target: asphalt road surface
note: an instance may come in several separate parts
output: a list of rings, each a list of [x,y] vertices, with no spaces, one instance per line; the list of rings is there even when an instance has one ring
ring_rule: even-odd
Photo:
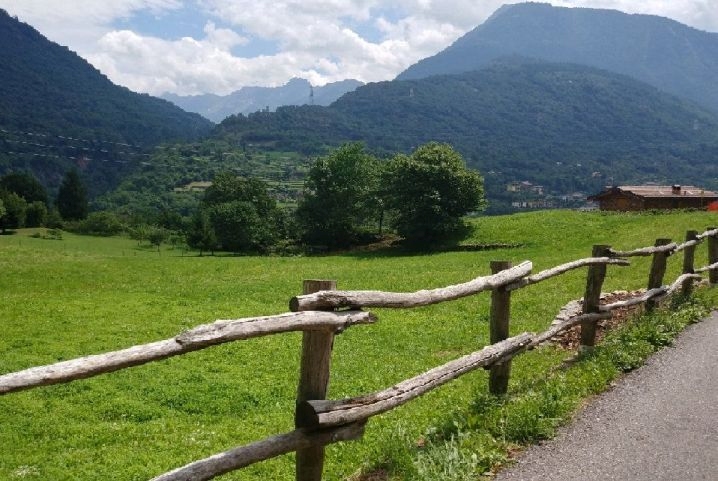
[[[645,365],[621,379],[614,388],[596,398],[555,439],[530,448],[518,457],[517,463],[496,476],[496,481],[591,481],[595,480],[660,481],[688,481],[701,480],[718,481],[718,313],[713,313],[711,317],[686,329],[676,341],[674,347],[667,348],[653,356]]]

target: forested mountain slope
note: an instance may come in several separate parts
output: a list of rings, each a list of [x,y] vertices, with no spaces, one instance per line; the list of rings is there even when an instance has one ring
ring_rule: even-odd
[[[0,130],[0,174],[9,170],[30,170],[48,186],[57,185],[64,172],[73,165],[84,171],[92,193],[103,191],[115,184],[121,175],[138,163],[149,148],[161,142],[173,140],[195,139],[209,132],[213,124],[197,114],[191,114],[162,99],[132,92],[113,83],[83,59],[68,49],[49,41],[29,25],[22,23],[0,9]]]
[[[366,85],[344,96],[329,107],[284,107],[273,113],[258,113],[247,116],[232,116],[219,125],[214,135],[238,145],[251,143],[271,148],[315,153],[344,141],[363,141],[374,151],[387,153],[409,150],[427,141],[436,140],[453,144],[466,158],[469,164],[485,173],[490,184],[527,178],[559,191],[600,188],[604,183],[638,181],[704,182],[718,174],[718,116],[628,77],[578,65],[527,62],[511,59],[479,71],[416,80],[383,82]]]
[[[516,55],[558,62],[567,62],[588,65],[628,75],[657,87],[667,92],[687,98],[718,111],[718,34],[701,31],[669,19],[651,15],[631,15],[612,10],[555,7],[540,3],[522,3],[503,6],[483,24],[466,34],[452,45],[436,55],[420,61],[399,75],[397,79],[404,80],[476,70],[501,57]]]

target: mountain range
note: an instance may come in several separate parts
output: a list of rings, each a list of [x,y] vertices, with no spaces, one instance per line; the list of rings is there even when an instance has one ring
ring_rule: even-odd
[[[227,117],[234,114],[247,114],[262,110],[273,111],[278,107],[288,105],[305,105],[310,104],[326,106],[330,104],[346,93],[354,90],[364,84],[356,80],[344,80],[339,82],[329,83],[323,86],[312,86],[306,79],[294,78],[284,85],[279,87],[244,87],[228,95],[222,95],[209,94],[189,96],[183,96],[172,94],[166,94],[162,97],[189,112],[195,112],[214,122],[218,123]]]
[[[501,7],[485,22],[466,34],[440,53],[420,61],[397,76],[398,80],[418,79],[436,75],[460,73],[480,69],[498,58],[513,56],[529,57],[554,62],[566,62],[591,66],[631,76],[667,92],[689,99],[718,111],[718,34],[702,31],[663,17],[636,14],[632,15],[612,10],[555,7],[541,3],[520,3]]]

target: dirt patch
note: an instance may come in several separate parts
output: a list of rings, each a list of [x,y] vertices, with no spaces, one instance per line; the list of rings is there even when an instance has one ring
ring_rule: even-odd
[[[604,337],[606,332],[616,327],[621,325],[634,315],[638,313],[644,308],[641,304],[636,306],[624,307],[613,310],[612,318],[599,321],[596,326],[596,343],[600,342]],[[580,344],[580,325],[577,325],[551,339],[551,342],[567,350],[577,350]],[[640,296],[644,294],[646,290],[639,290],[635,291],[618,291],[610,293],[602,293],[600,303],[603,305],[625,300]],[[555,322],[559,322],[571,316],[580,314],[582,300],[569,302],[561,311]]]

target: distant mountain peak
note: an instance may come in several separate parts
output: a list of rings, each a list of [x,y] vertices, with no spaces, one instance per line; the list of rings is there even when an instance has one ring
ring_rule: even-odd
[[[190,96],[184,96],[165,94],[163,97],[187,111],[197,113],[214,122],[220,122],[230,115],[243,114],[248,114],[261,110],[273,111],[282,106],[312,104],[326,106],[332,103],[346,93],[351,91],[364,84],[356,80],[349,79],[320,86],[313,86],[306,78],[293,77],[285,84],[278,87],[244,87],[224,96],[210,94]]]
[[[398,80],[418,79],[434,75],[451,74],[477,70],[491,63],[494,59],[514,55],[554,62],[567,62],[595,67],[631,76],[667,92],[689,99],[718,111],[718,37],[718,33],[705,32],[664,17],[641,14],[627,14],[616,10],[558,7],[545,3],[532,2],[505,5],[492,14],[484,23],[467,33],[443,51],[413,65],[399,75]]]

